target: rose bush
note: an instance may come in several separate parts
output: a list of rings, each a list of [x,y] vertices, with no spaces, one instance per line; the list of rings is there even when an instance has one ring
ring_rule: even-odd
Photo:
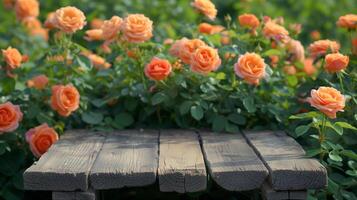
[[[310,44],[303,46],[299,39],[299,32],[304,30],[304,26],[284,22],[284,18],[279,18],[243,13],[236,18],[227,16],[222,20],[215,17],[225,15],[210,0],[178,1],[178,5],[183,6],[184,11],[176,11],[174,6],[170,15],[184,12],[191,17],[184,23],[176,16],[178,22],[165,20],[161,13],[133,14],[137,11],[104,17],[95,13],[107,11],[93,6],[101,3],[89,3],[87,8],[66,5],[47,8],[47,4],[33,0],[26,2],[18,0],[6,4],[7,10],[0,14],[6,17],[0,27],[0,45],[2,52],[0,59],[0,163],[0,199],[20,199],[22,195],[21,173],[55,143],[66,129],[83,128],[106,131],[131,128],[210,128],[215,131],[236,133],[243,129],[282,129],[294,137],[306,148],[308,156],[315,157],[329,170],[329,185],[326,190],[310,191],[310,199],[355,199],[354,188],[356,184],[356,137],[357,115],[356,30],[353,24],[354,16],[342,14],[329,23],[351,37],[347,46],[336,38],[321,38]],[[166,7],[172,4],[168,1],[158,6]]]

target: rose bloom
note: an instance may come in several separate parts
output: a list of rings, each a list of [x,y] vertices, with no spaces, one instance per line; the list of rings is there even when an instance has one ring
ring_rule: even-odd
[[[260,24],[259,19],[253,14],[243,14],[239,16],[238,19],[241,26],[250,28],[251,29],[256,29]]]
[[[310,36],[314,41],[319,40],[321,39],[321,35],[320,32],[315,30],[316,31],[312,31],[310,34]]]
[[[311,96],[307,100],[310,104],[311,106],[316,108],[326,115],[330,118],[332,119],[336,118],[336,114],[338,111],[342,111],[345,106],[345,97],[337,90],[331,87],[319,87],[318,90],[313,89],[311,92]]]
[[[240,56],[237,63],[234,66],[235,71],[236,75],[242,78],[247,82],[254,85],[258,85],[260,80],[261,79],[265,76],[265,72],[266,64],[264,63],[264,59],[259,55],[255,53],[244,53],[246,54]]]
[[[67,86],[61,85],[56,85],[52,87],[51,106],[53,110],[57,111],[60,116],[66,117],[79,108],[79,105],[80,95],[78,91],[74,86],[70,85],[65,85]]]
[[[355,39],[352,39],[352,53],[355,55],[357,55],[357,38],[353,38]]]
[[[309,76],[310,76],[316,73],[317,70],[315,66],[313,65],[314,59],[310,58],[306,58],[304,61],[304,66],[303,71]]]
[[[10,69],[14,69],[20,67],[21,64],[23,60],[23,56],[21,54],[16,48],[9,47],[5,50],[2,50],[2,53],[5,61],[7,65]]]
[[[52,128],[50,127],[45,123],[41,125],[31,129],[26,132],[26,141],[29,143],[30,149],[34,156],[38,158],[42,156],[51,146],[53,144],[59,139],[57,132]]]
[[[101,25],[102,35],[103,39],[106,40],[110,41],[114,39],[115,39],[118,34],[120,30],[120,27],[123,21],[120,17],[116,16],[114,16],[109,20],[105,20],[102,26]]]
[[[94,19],[90,22],[90,27],[93,29],[100,29],[102,26],[104,22],[104,20],[96,18]]]
[[[93,41],[102,40],[103,38],[103,33],[102,29],[91,29],[93,30],[88,30],[84,33],[87,35],[83,38],[88,41]]]
[[[146,41],[150,39],[153,35],[152,36],[153,26],[153,22],[142,14],[129,14],[124,20],[121,26],[121,30],[125,39],[130,42],[137,43],[145,42]]]
[[[56,12],[51,12],[47,14],[47,17],[45,22],[44,23],[44,27],[48,29],[54,29],[55,27],[54,21],[55,13]]]
[[[49,37],[48,32],[48,30],[41,27],[39,28],[38,28],[30,30],[30,35],[33,36],[38,36],[42,38],[46,41],[48,41]]]
[[[293,32],[295,34],[300,34],[300,32],[301,34],[302,24],[294,23],[296,24],[290,24],[289,27]]]
[[[166,38],[163,42],[164,45],[172,45],[174,42],[174,40],[170,38]]]
[[[27,81],[27,86],[31,88],[32,88],[32,87],[37,89],[40,90],[44,89],[47,85],[49,81],[47,77],[48,76],[41,74],[43,75],[40,75],[36,76],[31,79]]]
[[[224,30],[224,27],[219,25],[213,25],[206,23],[201,23],[198,28],[200,33],[209,34],[215,34],[220,32]]]
[[[270,21],[266,23],[262,31],[264,36],[268,38],[270,38],[274,39],[278,41],[284,41],[284,39],[288,38],[289,33],[284,27],[273,22]]]
[[[26,29],[30,30],[33,29],[42,28],[41,22],[35,17],[28,17],[24,18],[21,22],[26,28]]]
[[[304,48],[301,43],[300,41],[291,39],[287,42],[286,47],[287,49],[290,54],[292,55],[291,58],[292,61],[298,61],[303,62],[305,59],[305,52]]]
[[[209,0],[193,0],[195,1],[190,4],[198,10],[198,11],[202,13],[207,17],[212,20],[216,19],[217,11],[214,4]]]
[[[144,71],[146,76],[152,80],[154,80],[158,81],[163,80],[167,77],[168,77],[171,72],[172,68],[171,65],[168,60],[155,57],[147,64]]]
[[[198,47],[202,46],[206,46],[206,45],[202,40],[198,39],[191,39],[193,40],[188,40],[182,41],[181,45],[180,46],[179,53],[179,57],[184,63],[189,64],[190,64],[191,60],[191,56],[195,51]]]
[[[53,18],[53,23],[55,27],[66,33],[72,34],[73,33],[79,30],[83,29],[83,28],[86,24],[86,18],[83,12],[75,7],[74,7],[66,6],[68,7],[64,7],[57,10],[56,11]]]
[[[230,36],[228,31],[224,31],[221,33],[221,37],[220,41],[222,45],[229,45],[231,42]]]
[[[356,29],[357,27],[357,15],[355,14],[349,14],[339,17],[338,22],[337,20],[337,25],[340,27],[350,29]]]
[[[325,68],[327,72],[331,73],[338,72],[345,69],[348,65],[349,61],[349,57],[341,54],[339,53],[334,53],[326,55],[325,60]]]
[[[99,70],[100,69],[107,69],[111,67],[111,64],[107,62],[106,61],[104,58],[95,54],[90,54],[87,56],[90,61],[92,62],[94,67]]]
[[[325,55],[328,51],[333,53],[337,53],[338,52],[340,48],[340,44],[338,42],[329,40],[318,40],[311,44],[310,45],[308,49],[312,57],[315,58],[319,56]]]
[[[283,69],[284,72],[289,75],[295,75],[297,71],[295,67],[296,66],[291,66],[293,65],[289,66],[285,66]]]
[[[181,45],[187,41],[188,41],[188,39],[184,37],[185,38],[179,39],[181,40],[176,40],[172,45],[169,50],[169,54],[176,57],[179,57],[180,52],[181,48]]]
[[[221,64],[221,60],[216,49],[213,48],[208,46],[199,46],[191,56],[190,67],[193,72],[199,73],[204,75],[209,73],[209,72],[217,70],[218,68]]]
[[[16,16],[18,19],[18,20],[22,20],[27,17],[37,17],[39,14],[39,2],[36,0],[16,0],[15,6],[15,10]]]
[[[15,4],[15,0],[3,0],[3,4],[4,8],[9,9],[13,8]]]
[[[11,132],[17,129],[19,125],[19,123],[22,119],[23,115],[18,105],[14,105],[10,102],[5,102],[7,103],[0,104],[0,135],[6,132]]]

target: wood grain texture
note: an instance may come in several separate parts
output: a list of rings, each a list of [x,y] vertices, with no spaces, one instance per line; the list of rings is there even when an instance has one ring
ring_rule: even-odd
[[[252,145],[263,160],[267,167],[270,173],[269,177],[274,190],[294,190],[317,189],[323,188],[327,186],[327,175],[326,170],[317,160],[308,158],[305,157],[305,153],[301,146],[292,138],[287,136],[284,132],[276,132],[263,131],[259,132],[244,132],[248,140]]]
[[[158,164],[158,143],[159,131],[149,131],[129,130],[125,131],[115,132],[108,135],[100,153],[99,153],[90,173],[90,178],[91,186],[95,189],[109,189],[116,188],[146,186],[155,183]]]
[[[174,191],[179,193],[194,192],[205,190],[207,183],[207,176],[203,157],[197,134],[192,131],[176,130],[162,130],[160,133],[160,145],[159,166],[158,171],[160,191],[167,192],[172,192]]]
[[[270,183],[265,182],[262,186],[261,189],[262,195],[262,199],[269,200],[285,200],[289,199],[289,192],[287,191],[276,191],[271,187]]]
[[[84,192],[53,192],[52,195],[52,199],[55,200],[96,200],[96,193],[93,191],[88,191]]]
[[[72,191],[79,190],[86,191],[88,188],[88,178],[89,172],[102,146],[105,137],[103,133],[80,130],[72,130],[72,131],[65,133],[58,142],[53,145],[40,159],[24,172],[23,179],[24,177],[24,186],[26,190],[42,190],[65,191]]]
[[[256,189],[260,187],[268,175],[268,171],[262,162],[251,147],[247,143],[244,137],[240,134],[215,133],[204,131],[199,131],[202,142],[203,151],[208,171],[215,182],[223,188],[230,191],[240,191]]]

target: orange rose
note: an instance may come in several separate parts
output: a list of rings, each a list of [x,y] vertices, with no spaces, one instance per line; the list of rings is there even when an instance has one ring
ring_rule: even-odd
[[[357,55],[357,38],[353,38],[355,39],[352,39],[352,53],[355,55]]]
[[[129,14],[124,20],[122,24],[121,29],[123,32],[124,37],[127,41],[131,42],[136,43],[144,42],[148,40],[153,36],[152,34],[153,28],[152,26],[153,22],[142,14]]]
[[[7,132],[11,132],[17,129],[19,125],[19,123],[22,119],[23,115],[18,105],[14,105],[10,102],[5,102],[7,103],[0,104],[0,135],[3,133]]]
[[[179,51],[179,57],[184,63],[189,64],[190,64],[191,58],[191,56],[195,51],[198,47],[202,46],[206,46],[206,45],[202,40],[198,39],[193,39],[191,40],[183,40],[181,43]]]
[[[325,69],[330,73],[338,72],[345,69],[348,65],[349,61],[349,57],[341,54],[339,53],[332,53],[334,54],[330,54],[326,55],[325,60]]]
[[[324,55],[329,52],[336,53],[338,52],[340,48],[340,44],[334,41],[328,40],[318,40],[311,44],[310,43],[309,49],[308,47],[310,53],[313,58],[315,58],[319,56]]]
[[[273,56],[269,56],[269,57],[271,61],[271,65],[273,68],[277,67],[277,65],[280,59],[279,56],[275,55],[271,55]]]
[[[53,18],[53,23],[55,27],[66,33],[70,33],[70,34],[82,29],[86,24],[86,18],[83,12],[75,7],[73,7],[67,6],[56,10],[55,14]]]
[[[34,156],[38,158],[42,155],[47,152],[47,150],[52,146],[50,145],[54,144],[59,138],[57,133],[53,128],[49,127],[46,123],[31,129],[27,131],[26,136],[26,140],[29,144],[30,145],[30,149],[34,155]]]
[[[13,69],[20,67],[21,64],[23,60],[23,56],[21,54],[16,48],[9,47],[5,50],[2,50],[2,52],[4,59],[7,64],[8,68]]]
[[[181,50],[181,46],[184,42],[188,41],[188,39],[184,37],[185,38],[179,39],[181,40],[176,40],[172,45],[169,50],[169,53],[173,56],[179,57],[180,52]]]
[[[171,72],[172,68],[171,65],[168,60],[155,57],[147,64],[144,71],[146,76],[152,80],[154,80],[158,81],[163,80],[167,77],[168,77]]]
[[[284,72],[289,75],[295,75],[297,71],[295,67],[296,66],[285,66],[283,69]]]
[[[3,0],[3,4],[4,8],[9,9],[13,8],[15,4],[15,0]]]
[[[111,67],[111,64],[107,62],[106,61],[105,59],[95,54],[90,54],[87,56],[90,61],[92,62],[94,67],[99,70],[100,69],[107,69]]]
[[[231,42],[230,36],[228,31],[223,31],[221,34],[221,39],[220,41],[222,45],[229,45]]]
[[[44,27],[50,29],[54,29],[55,27],[54,20],[55,16],[55,12],[51,12],[49,13],[48,13],[46,21],[44,23]]]
[[[40,28],[42,27],[41,22],[35,17],[28,17],[24,18],[21,22],[28,30]]]
[[[340,27],[350,29],[356,29],[357,27],[357,15],[355,14],[349,14],[339,17],[338,22],[337,20],[337,25]]]
[[[199,46],[191,56],[191,63],[190,67],[193,72],[196,72],[204,75],[209,73],[209,72],[217,70],[218,68],[221,64],[221,59],[219,58],[218,51],[208,46]]]
[[[271,21],[268,21],[265,25],[262,31],[264,36],[268,38],[270,38],[279,41],[283,41],[288,38],[289,32],[282,26],[275,23]]]
[[[304,66],[303,71],[309,76],[310,76],[316,73],[317,69],[316,68],[313,64],[314,60],[311,58],[306,58],[304,61]]]
[[[256,29],[260,24],[260,22],[258,18],[253,14],[243,14],[239,16],[238,19],[241,26],[246,27],[252,29]]]
[[[18,20],[22,20],[27,17],[37,17],[39,14],[39,2],[36,0],[17,0],[15,6],[16,18],[17,16]]]
[[[315,30],[316,31],[312,31],[310,34],[310,36],[314,41],[319,40],[321,39],[321,35],[320,32]]]
[[[190,4],[198,10],[198,11],[202,13],[207,17],[212,20],[216,19],[217,11],[214,4],[209,0],[193,0],[195,1]]]
[[[39,75],[34,77],[30,80],[27,81],[27,86],[31,88],[33,87],[39,90],[40,90],[44,89],[47,85],[49,81],[47,77],[48,76],[41,74],[43,75]]]
[[[224,27],[222,26],[217,25],[213,25],[206,23],[201,23],[198,28],[200,33],[211,34],[215,34],[220,32],[224,30]]]
[[[100,29],[102,26],[104,22],[104,20],[96,18],[94,19],[90,22],[90,27],[93,29]]]
[[[303,62],[305,59],[305,52],[304,48],[301,43],[300,41],[294,40],[292,39],[288,41],[286,45],[288,52],[292,55],[291,58],[292,61],[298,61]]]
[[[101,25],[102,35],[103,39],[106,40],[110,41],[114,39],[115,39],[118,34],[120,30],[120,27],[123,21],[120,17],[116,16],[114,16],[109,20],[105,20],[102,26]]]
[[[311,106],[316,108],[329,117],[333,119],[336,118],[336,114],[338,111],[342,111],[345,106],[345,97],[337,90],[331,87],[319,87],[318,90],[313,89],[311,92],[311,96],[307,100],[311,105]]]
[[[79,103],[80,95],[76,88],[71,85],[65,85],[67,86],[61,85],[56,85],[52,87],[51,106],[54,110],[58,112],[60,116],[66,117],[79,108]]]
[[[86,36],[84,38],[85,40],[90,41],[102,40],[103,38],[103,33],[102,29],[91,29],[93,30],[88,30],[85,32]]]
[[[255,53],[244,53],[246,54],[240,56],[237,63],[236,63],[234,67],[236,75],[242,78],[247,82],[254,85],[258,85],[260,80],[261,79],[265,76],[265,72],[266,64],[264,63],[264,59],[260,57],[261,56]]]

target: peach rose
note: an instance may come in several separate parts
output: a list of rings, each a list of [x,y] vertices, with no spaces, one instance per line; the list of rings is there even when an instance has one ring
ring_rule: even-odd
[[[325,69],[330,73],[338,72],[345,69],[348,65],[349,61],[349,57],[341,54],[339,53],[334,53],[326,55],[325,60]]]
[[[307,100],[311,105],[311,106],[316,108],[329,117],[333,119],[336,118],[336,114],[338,111],[342,111],[345,106],[345,97],[337,90],[331,87],[319,87],[318,90],[313,89],[311,92],[311,96]]]
[[[38,158],[42,156],[51,146],[53,144],[59,139],[57,132],[52,128],[50,127],[45,123],[41,125],[31,129],[26,132],[26,141],[29,143],[30,149],[34,155],[34,156]]]
[[[204,74],[204,75],[209,73],[209,72],[217,70],[218,68],[221,64],[221,60],[216,49],[211,48],[213,47],[205,46],[199,46],[191,56],[190,67],[192,71],[197,73]]]
[[[47,14],[47,17],[45,22],[44,23],[44,27],[50,29],[54,29],[56,27],[54,23],[55,13],[56,12],[51,12]]]
[[[47,77],[48,76],[41,74],[43,75],[40,75],[36,76],[31,79],[27,81],[27,86],[31,88],[33,87],[39,90],[40,90],[44,89],[47,85],[49,81]]]
[[[80,95],[76,88],[74,86],[70,85],[65,85],[67,86],[61,85],[56,85],[52,87],[51,106],[53,110],[57,111],[60,116],[66,117],[79,108],[79,105]]]
[[[246,27],[252,29],[257,29],[260,24],[260,22],[258,18],[253,14],[243,14],[239,16],[238,19],[241,26]]]
[[[0,135],[3,133],[7,132],[11,132],[17,129],[19,125],[19,123],[22,119],[23,115],[18,105],[14,105],[10,102],[5,102],[7,103],[0,104]]]
[[[278,63],[280,59],[279,56],[275,55],[270,55],[272,56],[269,56],[271,62],[271,66],[274,68],[276,68]]]
[[[164,45],[172,45],[174,42],[175,41],[171,38],[166,38],[163,42]]]
[[[261,79],[265,76],[265,72],[266,64],[264,63],[264,59],[259,55],[255,53],[248,53],[248,52],[239,57],[238,61],[234,66],[235,71],[236,75],[242,78],[247,82],[254,85],[258,85],[260,80]]]
[[[356,29],[357,27],[357,15],[355,14],[349,14],[339,17],[338,22],[337,20],[337,25],[340,27],[350,29]]]
[[[82,29],[86,24],[86,18],[83,12],[75,7],[68,6],[59,9],[55,11],[55,14],[53,19],[53,23],[55,27],[66,33],[70,34]]]
[[[153,26],[152,28],[153,23],[150,19],[146,17],[142,14],[129,14],[124,20],[121,27],[122,32],[124,37],[127,41],[135,43],[139,43],[144,42],[150,39],[153,35],[152,36]]]
[[[200,12],[202,13],[207,17],[212,20],[216,19],[217,11],[214,4],[209,0],[193,0],[195,1],[190,4]]]
[[[20,66],[22,62],[24,57],[21,54],[16,48],[9,47],[5,50],[2,50],[2,53],[5,61],[8,67],[8,68],[13,69],[20,67]]]
[[[15,6],[16,18],[17,16],[18,20],[22,20],[27,17],[37,17],[39,14],[39,2],[36,0],[16,0]]]
[[[87,35],[83,38],[88,41],[93,41],[102,40],[103,38],[103,30],[101,29],[91,29],[93,30],[88,30],[84,33]]]
[[[177,57],[179,57],[180,52],[181,48],[181,46],[184,42],[188,41],[188,39],[184,37],[185,38],[179,39],[181,40],[176,40],[172,45],[169,50],[170,55]]]
[[[310,76],[316,73],[317,70],[313,63],[314,61],[314,59],[310,58],[306,58],[304,61],[304,66],[303,71],[309,76]]]
[[[288,37],[289,33],[284,27],[275,23],[271,21],[270,21],[266,23],[262,31],[264,36],[268,38],[274,39],[275,40],[284,42]]]
[[[290,24],[289,27],[291,31],[292,29],[293,34],[300,34],[302,29],[302,24],[294,23],[295,24]]]
[[[171,72],[172,68],[171,65],[168,60],[164,59],[159,59],[161,58],[154,57],[146,66],[144,71],[146,76],[152,80],[154,80],[158,81],[163,80],[167,77],[168,77]]]
[[[219,33],[224,30],[224,27],[219,25],[213,25],[206,23],[201,23],[198,28],[200,33],[209,34],[214,34]]]
[[[186,40],[182,41],[180,46],[179,53],[179,57],[184,63],[189,64],[190,64],[191,58],[191,56],[195,51],[198,47],[202,46],[206,46],[206,45],[202,40],[198,39],[194,39],[190,40]]]
[[[99,70],[100,69],[107,69],[111,67],[111,64],[107,62],[106,61],[104,58],[99,56],[95,54],[90,54],[87,56],[88,58],[92,63],[95,68]]]
[[[100,29],[102,26],[104,22],[104,20],[96,18],[94,19],[90,22],[90,27],[93,29]]]
[[[288,51],[292,56],[291,57],[292,62],[293,61],[298,61],[303,62],[305,59],[305,52],[304,48],[301,43],[300,41],[291,39],[287,42],[286,46]]]
[[[340,48],[340,44],[338,42],[329,40],[318,40],[311,44],[310,45],[308,49],[310,53],[311,57],[315,58],[319,56],[325,55],[328,51],[333,53],[337,53],[338,52]]]
[[[120,27],[123,21],[120,17],[116,16],[114,16],[109,20],[105,20],[102,26],[101,25],[102,35],[103,39],[106,40],[110,41],[114,39],[115,39],[118,34],[120,30]]]
[[[284,72],[289,75],[295,75],[297,71],[295,67],[296,66],[291,66],[293,65],[289,66],[285,66],[283,69]]]
[[[42,27],[41,22],[35,17],[28,17],[24,18],[21,22],[26,28],[26,29],[30,30],[40,28]]]
[[[312,40],[317,41],[315,40],[320,40],[321,39],[321,35],[319,31],[315,30],[310,33],[310,38],[311,36]]]

